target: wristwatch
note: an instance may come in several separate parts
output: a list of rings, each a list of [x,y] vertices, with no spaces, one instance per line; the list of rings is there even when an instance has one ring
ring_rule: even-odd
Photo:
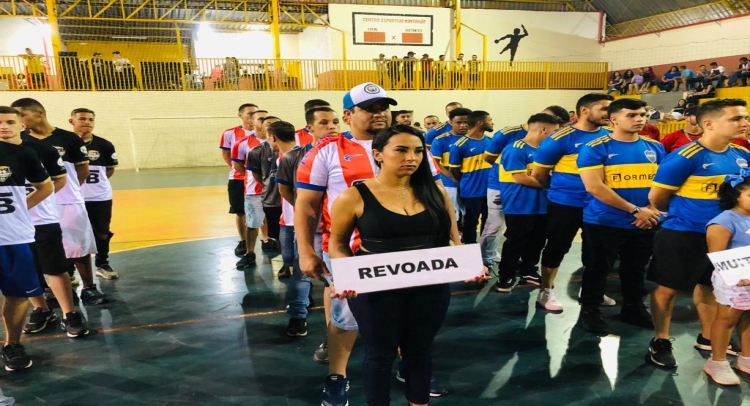
[[[635,215],[641,211],[641,208],[637,206],[636,206],[634,210],[629,214],[634,215]]]

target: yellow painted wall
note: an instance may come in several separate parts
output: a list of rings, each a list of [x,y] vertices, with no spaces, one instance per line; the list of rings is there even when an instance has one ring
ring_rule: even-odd
[[[79,42],[67,41],[66,45],[69,52],[77,52],[79,58],[90,58],[94,52],[101,52],[104,60],[111,60],[113,51],[120,51],[121,55],[129,59],[131,63],[136,64],[141,61],[179,61],[180,57],[179,48],[177,44],[172,43],[168,44],[160,43],[134,42],[116,42],[94,41]],[[190,57],[190,50],[188,46],[183,46],[183,51],[182,58]]]

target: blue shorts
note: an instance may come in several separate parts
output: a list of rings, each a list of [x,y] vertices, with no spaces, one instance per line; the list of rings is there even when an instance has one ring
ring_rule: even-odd
[[[343,330],[348,331],[358,330],[358,326],[355,318],[349,307],[347,300],[331,299],[331,322],[337,327]],[[327,252],[323,252],[323,259],[327,268],[330,270],[332,269],[330,256]]]
[[[7,297],[12,297],[25,298],[38,296],[43,293],[40,284],[35,267],[34,259],[31,245],[30,243],[5,246],[0,246],[0,292]]]

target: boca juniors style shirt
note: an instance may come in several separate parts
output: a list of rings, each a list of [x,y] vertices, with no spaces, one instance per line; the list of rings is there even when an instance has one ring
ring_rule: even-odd
[[[462,175],[459,184],[459,191],[460,197],[467,198],[487,197],[487,181],[491,165],[483,159],[483,155],[491,139],[485,136],[480,139],[476,139],[464,136],[453,144],[450,151],[449,162],[449,167],[461,169]]]
[[[525,173],[530,174],[533,166],[534,157],[538,149],[521,140],[517,140],[503,150],[501,158],[499,182],[503,210],[505,214],[518,215],[547,214],[547,198],[545,189],[531,187],[517,183],[512,175],[519,173]]]
[[[506,147],[513,144],[517,141],[522,139],[528,134],[528,130],[525,124],[521,124],[523,125],[506,127],[496,132],[493,136],[488,147],[485,151],[486,155],[497,157],[495,162],[492,166],[488,178],[488,189],[497,190],[501,188],[499,177],[501,169],[501,154]]]

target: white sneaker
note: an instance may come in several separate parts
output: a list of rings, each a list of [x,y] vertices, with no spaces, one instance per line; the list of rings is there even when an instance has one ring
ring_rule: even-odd
[[[747,374],[750,374],[750,357],[748,357],[738,356],[736,361],[733,366],[736,369]]]
[[[605,306],[609,307],[614,306],[617,304],[616,300],[604,294],[602,302],[600,304],[601,306]],[[580,287],[579,290],[578,295],[580,299],[582,289]]]
[[[715,361],[709,358],[704,366],[703,370],[717,383],[721,385],[740,385],[740,378],[735,374],[727,360],[719,361]]]
[[[107,280],[118,279],[119,277],[118,273],[112,269],[109,265],[101,265],[103,266],[98,266],[96,270],[96,275]]]
[[[545,309],[549,311],[562,311],[563,307],[556,297],[552,289],[546,289],[540,289],[537,298],[537,304]]]

